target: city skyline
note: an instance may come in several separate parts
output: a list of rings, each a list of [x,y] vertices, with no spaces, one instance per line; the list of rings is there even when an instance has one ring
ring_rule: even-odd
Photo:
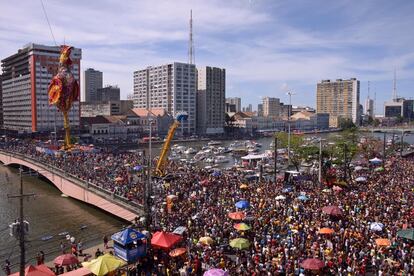
[[[152,64],[162,64],[177,61],[186,62],[187,56],[189,11],[193,8],[195,54],[197,68],[206,65],[225,68],[227,73],[226,97],[241,96],[244,105],[251,104],[257,106],[265,96],[279,98],[287,103],[286,89],[291,89],[297,94],[292,97],[292,105],[316,106],[316,85],[319,80],[357,77],[361,82],[361,102],[367,97],[367,81],[371,82],[371,99],[376,93],[375,113],[383,114],[383,104],[392,97],[394,67],[397,72],[397,91],[399,96],[412,97],[414,85],[414,53],[410,48],[414,39],[408,35],[414,22],[410,15],[414,9],[414,4],[406,1],[359,3],[354,7],[350,1],[322,2],[324,1],[277,3],[270,1],[247,1],[205,2],[198,1],[173,3],[166,1],[142,1],[138,3],[126,0],[121,6],[116,2],[91,2],[73,1],[69,3],[44,1],[54,35],[58,44],[65,42],[83,50],[82,70],[92,67],[105,73],[105,83],[119,84],[123,99],[133,91],[133,72]],[[24,1],[25,9],[7,2],[1,4],[3,12],[0,17],[8,25],[0,30],[0,58],[5,58],[29,42],[50,45],[54,45],[40,2]],[[72,17],[58,16],[62,10],[70,13]]]

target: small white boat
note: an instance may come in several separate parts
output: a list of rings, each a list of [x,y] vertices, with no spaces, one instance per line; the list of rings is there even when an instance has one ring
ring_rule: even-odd
[[[217,156],[215,160],[214,159],[214,163],[218,164],[222,163],[226,163],[230,161],[229,158],[228,158],[225,156]]]
[[[214,163],[215,161],[213,157],[208,157],[210,158],[207,158],[203,161],[206,163]]]
[[[183,152],[188,155],[197,153],[197,149],[196,151],[195,149],[190,147],[189,149],[188,147],[188,149]]]
[[[219,141],[210,141],[209,143],[208,141],[208,146],[222,145],[221,144],[221,142]]]

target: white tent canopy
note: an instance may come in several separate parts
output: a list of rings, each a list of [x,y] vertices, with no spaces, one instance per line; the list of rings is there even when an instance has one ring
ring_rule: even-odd
[[[372,163],[381,163],[382,161],[382,160],[376,157],[375,158],[368,160]]]
[[[249,154],[249,155],[241,157],[242,160],[258,160],[266,158],[268,158],[268,155],[266,154]]]

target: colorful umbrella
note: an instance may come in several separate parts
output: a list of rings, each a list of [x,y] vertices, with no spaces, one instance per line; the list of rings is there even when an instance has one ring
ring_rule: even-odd
[[[210,269],[203,274],[203,276],[229,276],[230,274],[228,272],[221,269],[213,268],[214,269]]]
[[[342,188],[338,186],[334,186],[333,189],[335,191],[339,192],[343,190]]]
[[[42,264],[43,265],[34,266],[30,265],[25,268],[25,276],[50,276],[55,275],[55,273],[49,269],[46,265]],[[19,272],[15,272],[17,273],[11,274],[11,276],[19,276]]]
[[[398,231],[397,234],[398,237],[408,239],[410,240],[414,240],[414,228],[408,228],[410,229],[406,229]]]
[[[364,177],[359,177],[354,180],[357,182],[365,182],[367,179]]]
[[[286,197],[282,195],[278,195],[275,199],[276,200],[285,200],[286,198]]]
[[[233,248],[241,249],[240,250],[249,248],[250,244],[248,240],[243,238],[237,238],[230,241],[230,246]]]
[[[244,223],[237,223],[239,224],[235,224],[234,227],[237,230],[242,231],[246,231],[251,229],[252,228],[248,225]]]
[[[332,229],[330,228],[322,228],[319,230],[319,234],[332,234],[336,232]]]
[[[117,182],[123,181],[123,178],[121,177],[116,177],[115,180]]]
[[[379,238],[380,239],[376,239],[375,242],[377,246],[388,247],[391,245],[391,241],[389,239]]]
[[[123,266],[127,264],[127,263],[120,259],[110,254],[105,254],[89,262],[84,262],[82,263],[83,267],[87,268],[88,269],[94,274],[97,276],[102,276],[114,271]]]
[[[384,226],[382,223],[374,222],[375,223],[371,223],[370,226],[370,230],[373,231],[382,231]]]
[[[200,243],[206,245],[211,245],[215,242],[214,241],[211,237],[205,236],[206,237],[201,237],[199,240]]]
[[[322,261],[318,259],[314,258],[310,258],[305,260],[299,265],[303,268],[307,270],[319,270],[325,267],[325,263]]]
[[[306,201],[310,199],[305,195],[299,195],[301,196],[298,197],[296,198],[302,201]]]
[[[246,214],[243,212],[231,212],[233,213],[229,213],[228,216],[230,219],[235,220],[242,220],[246,218]]]
[[[142,168],[142,166],[138,165],[137,165],[133,167],[133,170],[136,171],[140,171]]]
[[[79,261],[74,255],[70,254],[63,254],[65,255],[61,255],[55,258],[53,262],[55,265],[62,266],[73,265],[79,263]]]
[[[242,201],[238,201],[235,205],[236,208],[241,209],[245,209],[250,207],[250,206],[249,202],[248,202],[244,200],[240,200]]]
[[[182,255],[186,252],[186,248],[177,248],[169,252],[169,255],[172,257],[177,257]]]
[[[171,233],[161,231],[157,231],[159,232],[154,233],[152,238],[151,241],[151,245],[162,248],[166,249],[170,249],[173,246],[180,241],[181,241],[182,237],[178,235]]]
[[[342,211],[339,207],[335,206],[326,206],[322,208],[322,212],[323,212],[329,215],[334,216],[340,216],[342,215]]]
[[[240,189],[248,189],[248,185],[246,184],[241,184],[240,187]]]
[[[374,171],[376,172],[380,172],[384,171],[384,168],[382,167],[377,167],[379,168],[375,168]]]

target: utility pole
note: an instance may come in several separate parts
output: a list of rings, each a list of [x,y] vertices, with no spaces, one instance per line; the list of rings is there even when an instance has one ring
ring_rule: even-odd
[[[383,141],[383,159],[385,160],[383,160],[385,163],[386,155],[386,132],[384,132]]]
[[[278,140],[276,136],[274,139],[274,182],[276,186],[277,180],[277,144]]]
[[[290,163],[290,153],[291,135],[291,124],[290,120],[291,114],[291,96],[295,94],[294,93],[290,91],[287,94],[289,95],[289,99],[288,116],[288,167]]]
[[[26,194],[23,193],[23,170],[21,164],[19,169],[20,173],[20,193],[17,195],[8,195],[8,198],[19,198],[19,220],[18,224],[13,224],[10,226],[13,230],[13,236],[19,239],[20,255],[20,269],[19,276],[25,276],[25,266],[26,262],[25,257],[25,235],[28,228],[28,222],[24,222],[24,198],[36,196],[34,193]],[[13,228],[16,227],[18,228]]]
[[[402,130],[401,139],[401,147],[400,152],[400,156],[401,158],[403,154],[404,142],[404,130]]]
[[[344,179],[346,183],[347,180],[347,145],[348,144],[344,143]]]
[[[319,142],[319,165],[318,178],[319,184],[322,183],[322,140],[320,137]]]

